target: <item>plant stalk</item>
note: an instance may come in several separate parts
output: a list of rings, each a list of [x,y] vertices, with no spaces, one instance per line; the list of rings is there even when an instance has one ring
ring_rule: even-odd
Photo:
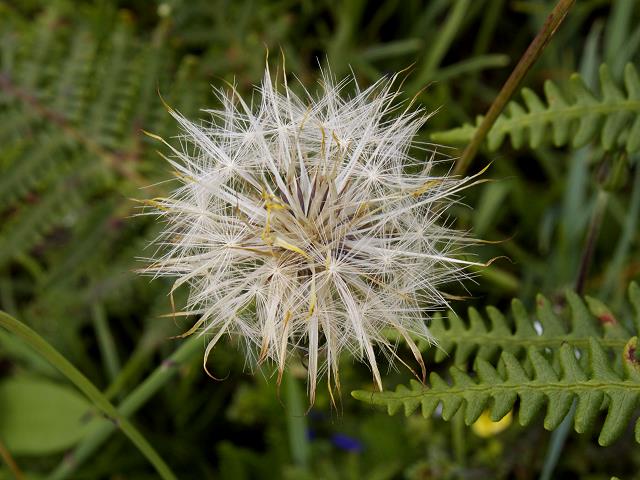
[[[592,261],[595,248],[601,227],[610,193],[600,187],[596,200],[596,204],[589,225],[584,248],[582,254],[578,273],[575,286],[575,290],[578,295],[583,296],[585,284]]]
[[[451,426],[452,430],[452,440],[455,458],[457,464],[461,469],[466,465],[466,436],[468,432],[464,420],[464,416],[462,411],[458,411],[452,420]]]
[[[16,480],[26,480],[24,475],[18,466],[15,460],[2,441],[0,439],[0,459],[2,459],[15,479]]]
[[[143,382],[126,397],[118,407],[118,413],[123,417],[127,418],[134,414],[174,376],[181,367],[202,350],[203,339],[196,335],[192,335],[169,357],[162,362]],[[68,477],[104,443],[115,430],[115,425],[108,423],[103,423],[84,439],[71,454],[66,456],[56,469],[49,475],[48,480],[60,480]]]
[[[93,325],[98,342],[100,353],[110,381],[117,377],[121,367],[117,351],[117,347],[106,317],[105,311],[103,306],[99,304],[95,304],[92,308]]]
[[[491,128],[520,84],[527,73],[539,57],[575,2],[575,0],[559,0],[546,20],[544,24],[523,55],[493,102],[463,153],[456,163],[454,174],[462,176],[467,170]]]
[[[553,472],[556,466],[568,435],[572,425],[575,413],[577,403],[575,399],[570,410],[559,426],[552,432],[549,448],[546,455],[540,480],[551,480]]]
[[[307,419],[304,406],[304,397],[301,391],[296,378],[289,372],[285,379],[286,408],[287,424],[290,451],[295,464],[306,470],[309,466],[310,455],[309,442],[307,436]]]
[[[109,400],[105,398],[98,388],[61,354],[42,337],[29,327],[4,312],[0,311],[0,326],[5,328],[23,340],[55,367],[84,394],[91,400],[95,407],[99,410],[111,421],[102,423],[111,430],[120,429],[150,462],[155,468],[161,479],[168,480],[174,480],[178,478],[173,474],[168,466],[139,431],[117,410]]]

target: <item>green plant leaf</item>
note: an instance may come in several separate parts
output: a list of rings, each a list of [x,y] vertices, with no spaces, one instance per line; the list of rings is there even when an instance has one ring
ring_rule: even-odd
[[[524,426],[531,424],[540,412],[545,412],[544,427],[549,430],[557,428],[570,410],[573,400],[578,402],[573,426],[580,434],[595,427],[600,410],[607,410],[606,418],[600,430],[598,441],[602,446],[610,445],[627,428],[640,398],[640,377],[627,370],[622,376],[616,373],[604,348],[596,339],[590,338],[588,347],[589,361],[587,368],[581,366],[573,347],[565,343],[558,350],[558,367],[554,367],[544,351],[533,346],[527,348],[526,360],[533,366],[533,371],[528,374],[523,362],[507,351],[502,352],[499,367],[495,367],[482,358],[477,358],[472,372],[466,372],[455,366],[450,369],[451,383],[433,371],[428,386],[412,380],[409,387],[401,385],[394,391],[373,393],[364,391],[353,391],[354,398],[371,404],[385,407],[390,415],[402,410],[408,415],[420,408],[424,417],[431,417],[438,404],[442,403],[442,418],[449,421],[458,410],[463,412],[465,422],[468,426],[478,419],[483,410],[490,408],[492,421],[499,420],[515,407],[515,402],[519,397],[519,423]],[[640,419],[636,425],[636,433],[639,428]]]
[[[17,376],[4,379],[0,383],[0,436],[10,452],[15,455],[40,455],[58,452],[72,446],[99,423],[108,421],[89,414],[93,408],[91,403],[73,389],[41,378]]]
[[[636,68],[628,63],[624,72],[624,90],[616,85],[612,79],[607,64],[600,66],[601,95],[597,94],[587,87],[579,74],[575,73],[571,76],[568,87],[569,94],[564,94],[556,84],[549,80],[544,84],[545,101],[529,88],[523,88],[521,94],[525,105],[512,100],[502,115],[496,120],[487,137],[487,147],[492,151],[498,149],[509,136],[513,147],[519,149],[526,145],[534,149],[543,145],[548,138],[557,147],[570,145],[574,148],[581,147],[598,137],[599,142],[604,150],[623,148],[630,153],[640,151],[640,80]],[[481,116],[476,119],[476,126],[468,124],[446,131],[434,133],[431,137],[434,141],[445,144],[462,144],[470,141],[482,120]]]
[[[467,322],[451,311],[447,320],[437,316],[429,327],[441,346],[435,353],[435,361],[441,361],[453,354],[454,365],[448,371],[449,380],[433,371],[427,386],[412,380],[409,387],[401,385],[393,392],[352,392],[355,398],[372,404],[385,406],[390,415],[403,408],[407,415],[420,407],[424,416],[430,416],[442,402],[442,419],[449,420],[461,409],[467,426],[476,421],[485,409],[490,408],[491,420],[498,421],[511,411],[519,397],[519,420],[522,426],[529,425],[541,411],[545,411],[544,426],[550,430],[558,428],[576,400],[577,406],[573,421],[576,432],[583,433],[593,429],[602,410],[608,411],[598,439],[600,445],[609,445],[626,429],[640,399],[640,356],[637,349],[638,341],[604,303],[592,297],[586,297],[586,303],[575,293],[567,292],[566,299],[570,309],[569,324],[552,307],[551,302],[542,295],[538,295],[535,315],[529,315],[519,300],[512,301],[512,323],[495,307],[487,307],[488,325],[476,309],[470,309]],[[628,289],[629,300],[638,318],[640,314],[640,290],[635,282]],[[640,444],[640,419],[635,428],[636,439]],[[498,353],[500,358],[495,366],[489,361]],[[467,371],[469,359],[473,359],[473,367]]]
[[[451,358],[456,365],[464,364],[475,357],[489,359],[505,350],[516,355],[530,347],[558,349],[561,345],[566,344],[582,349],[587,347],[591,338],[598,338],[602,346],[621,352],[632,333],[618,320],[602,302],[590,297],[586,298],[587,304],[574,293],[568,291],[566,298],[569,308],[568,322],[556,311],[549,300],[541,294],[537,296],[535,313],[529,314],[518,299],[512,300],[510,317],[496,308],[488,305],[484,316],[474,308],[469,308],[466,320],[450,310],[446,317],[436,314],[430,324],[430,331],[438,341],[439,347],[434,354],[435,362],[441,362]],[[640,295],[637,284],[632,283],[629,288],[629,300],[636,312],[636,316],[640,315]],[[423,342],[418,345],[423,351],[430,346]],[[541,329],[540,333],[536,332],[536,327]]]
[[[53,365],[85,394],[97,408],[115,423],[156,469],[162,479],[172,479],[176,478],[164,461],[142,435],[109,401],[87,378],[54,348],[32,329],[4,312],[0,311],[0,326],[5,328],[26,342]]]

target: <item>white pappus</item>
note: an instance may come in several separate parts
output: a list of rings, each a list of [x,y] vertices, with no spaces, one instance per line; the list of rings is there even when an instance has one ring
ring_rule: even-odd
[[[208,338],[204,361],[224,334],[236,335],[246,343],[252,365],[269,359],[277,365],[279,383],[290,355],[297,351],[305,355],[308,367],[308,393],[313,404],[318,378],[326,374],[331,398],[333,386],[339,387],[338,357],[345,350],[369,365],[378,388],[383,389],[375,350],[397,357],[386,332],[393,329],[406,341],[424,372],[425,368],[414,338],[435,342],[426,325],[426,314],[447,304],[439,286],[467,278],[466,267],[474,263],[460,258],[461,248],[471,241],[464,233],[449,228],[443,212],[457,200],[457,194],[477,180],[435,175],[432,168],[439,161],[435,146],[415,141],[414,137],[430,116],[422,110],[399,100],[398,74],[361,90],[354,80],[337,81],[323,72],[319,93],[296,95],[285,81],[272,80],[268,67],[261,85],[257,88],[252,102],[246,103],[234,88],[215,90],[222,107],[208,111],[212,120],[196,124],[169,108],[181,127],[180,148],[172,147],[171,163],[181,184],[169,197],[147,202],[166,223],[156,257],[145,271],[158,276],[178,277],[173,289],[188,283],[190,294],[186,312],[200,317],[187,334],[199,332]],[[356,93],[344,95],[347,85]]]

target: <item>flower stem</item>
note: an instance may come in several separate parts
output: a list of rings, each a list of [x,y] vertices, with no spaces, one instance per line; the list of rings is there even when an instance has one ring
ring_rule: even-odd
[[[98,342],[100,353],[110,381],[117,377],[120,367],[120,363],[114,338],[108,324],[105,313],[104,308],[101,304],[95,304],[92,308],[93,325]]]
[[[571,409],[556,430],[554,430],[551,436],[551,441],[546,455],[540,480],[551,480],[553,472],[556,466],[568,435],[569,434],[575,413],[576,407],[576,401],[574,400]]]
[[[582,254],[578,273],[575,286],[575,291],[581,296],[584,292],[584,288],[586,280],[593,257],[595,247],[600,231],[600,229],[609,198],[609,193],[600,187],[596,200],[596,204],[590,222],[588,229],[587,236]]]
[[[16,480],[25,480],[25,476],[20,469],[11,454],[0,439],[0,459],[2,459]]]
[[[129,417],[145,404],[149,399],[175,375],[178,369],[202,350],[203,341],[201,337],[194,335],[187,340],[169,357],[158,367],[134,390],[126,397],[118,407],[119,414],[123,417]],[[115,425],[108,423],[103,423],[84,439],[71,454],[67,456],[49,476],[49,480],[60,480],[66,478],[70,475],[104,443],[115,430]]]
[[[489,131],[520,84],[524,77],[538,58],[560,25],[575,2],[575,0],[559,0],[542,27],[523,55],[491,105],[484,118],[475,132],[470,142],[457,162],[453,173],[457,175],[464,175],[478,151]]]
[[[435,42],[429,47],[429,52],[415,81],[414,86],[422,85],[426,82],[431,81],[433,74],[438,67],[452,43],[454,38],[466,16],[469,8],[470,0],[458,0],[452,5],[444,25],[439,31],[435,38]]]
[[[172,480],[176,478],[164,461],[142,435],[113,405],[100,391],[100,390],[61,354],[43,338],[28,326],[0,310],[0,326],[5,328],[27,343],[43,357],[47,360],[92,401],[96,408],[100,410],[112,422],[104,422],[103,425],[112,430],[119,428],[131,441],[149,461],[155,468],[161,479]]]
[[[288,373],[285,378],[285,383],[287,426],[291,455],[295,464],[304,469],[308,468],[310,455],[309,446],[309,442],[307,436],[307,421],[303,401],[303,396],[297,380],[292,373]]]
[[[464,422],[464,416],[462,411],[458,411],[452,420],[452,439],[455,457],[457,465],[462,468],[466,465],[466,436],[468,432],[467,428]]]

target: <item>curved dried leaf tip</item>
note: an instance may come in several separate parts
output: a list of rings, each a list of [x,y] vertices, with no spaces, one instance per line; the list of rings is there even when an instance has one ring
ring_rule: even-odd
[[[313,403],[319,377],[326,375],[330,391],[339,385],[338,363],[341,352],[346,351],[368,364],[378,389],[383,387],[376,355],[376,349],[393,361],[396,349],[383,332],[395,328],[408,343],[424,376],[425,368],[414,338],[435,342],[426,325],[426,313],[447,305],[440,284],[466,279],[466,266],[477,264],[459,256],[463,246],[472,241],[465,234],[446,227],[443,218],[448,206],[457,201],[460,191],[480,180],[435,175],[433,165],[449,160],[432,145],[413,139],[430,114],[399,100],[399,75],[383,79],[363,90],[351,79],[338,82],[328,73],[323,71],[317,95],[300,86],[298,95],[286,82],[274,83],[268,70],[249,103],[233,88],[215,90],[221,107],[207,111],[212,120],[196,124],[168,108],[182,128],[178,147],[172,147],[169,159],[180,184],[168,198],[154,199],[146,212],[167,222],[163,233],[157,240],[158,254],[146,271],[152,275],[177,277],[176,286],[188,284],[190,295],[186,311],[200,317],[193,329],[208,338],[207,355],[226,333],[244,340],[250,366],[269,361],[276,363],[279,377],[294,352],[302,353],[308,367],[308,393]]]

